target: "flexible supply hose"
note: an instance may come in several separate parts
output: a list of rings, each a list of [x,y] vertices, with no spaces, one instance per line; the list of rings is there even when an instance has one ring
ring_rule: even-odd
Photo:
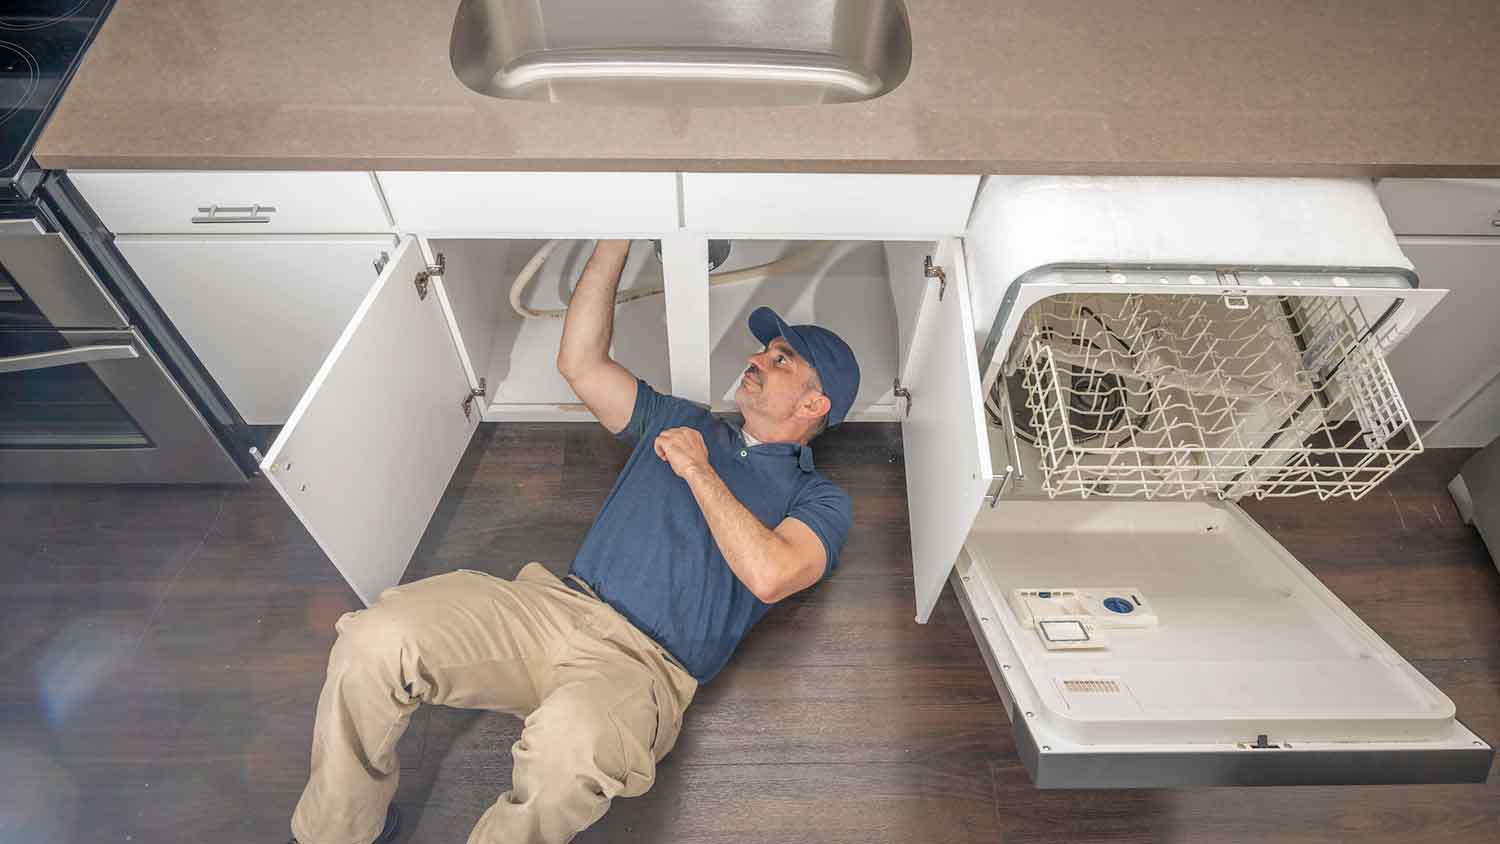
[[[757,266],[710,275],[709,285],[714,286],[763,281],[776,273],[811,265],[816,266],[827,256],[841,257],[848,249],[835,250],[836,241],[815,241],[782,258]],[[532,309],[521,303],[525,292],[535,275],[562,241],[555,239],[546,242],[533,255],[518,274],[511,286],[509,296],[510,305],[517,314],[526,319],[559,319],[565,316],[568,308],[546,309]],[[617,305],[665,293],[663,286],[620,292],[615,299]]]

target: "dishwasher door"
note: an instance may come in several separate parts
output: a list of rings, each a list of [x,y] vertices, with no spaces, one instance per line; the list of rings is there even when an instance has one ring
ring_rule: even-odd
[[[1484,782],[1492,762],[1492,748],[1457,720],[1454,704],[1389,646],[1238,507],[1227,503],[1093,499],[1088,501],[1014,500],[982,512],[967,540],[952,582],[1008,709],[1018,752],[1039,787],[1078,788]],[[1048,645],[1040,619],[1018,593],[1120,593],[1071,616],[1091,629],[1094,647]],[[1149,624],[1121,621],[1150,607]]]

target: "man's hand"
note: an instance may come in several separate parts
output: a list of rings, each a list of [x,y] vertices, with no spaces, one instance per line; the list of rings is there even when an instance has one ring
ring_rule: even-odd
[[[664,430],[654,441],[654,450],[658,457],[668,462],[676,475],[686,480],[692,471],[710,468],[706,446],[700,433],[695,429],[686,426]]]

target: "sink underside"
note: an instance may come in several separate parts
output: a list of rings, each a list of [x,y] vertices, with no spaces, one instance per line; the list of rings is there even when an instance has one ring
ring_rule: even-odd
[[[583,0],[464,0],[455,19],[450,55],[455,73],[472,90],[493,97],[557,102],[673,106],[766,106],[856,102],[886,94],[905,78],[911,58],[910,30],[901,0],[633,0],[626,2]]]

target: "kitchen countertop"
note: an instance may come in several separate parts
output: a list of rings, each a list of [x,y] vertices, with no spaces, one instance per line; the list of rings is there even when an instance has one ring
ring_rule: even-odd
[[[912,69],[902,85],[874,101],[839,105],[745,108],[663,108],[560,104],[494,99],[471,92],[452,75],[447,50],[456,0],[328,0],[120,0],[34,151],[43,167],[145,169],[494,169],[968,172],[1144,174],[1500,176],[1500,4],[1485,0],[907,0],[913,39]]]

